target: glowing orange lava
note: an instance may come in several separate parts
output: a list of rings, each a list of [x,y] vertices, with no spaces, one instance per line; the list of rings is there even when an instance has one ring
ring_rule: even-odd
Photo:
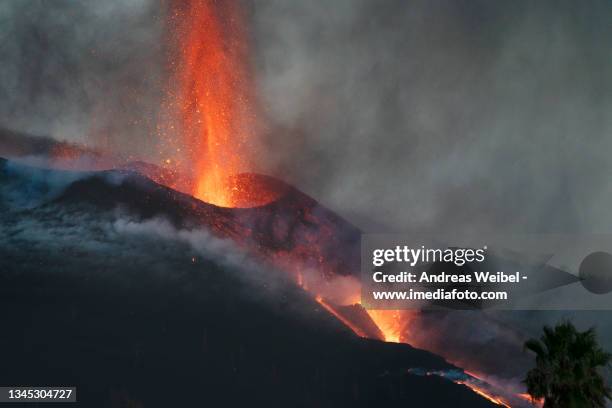
[[[315,300],[323,307],[346,326],[350,328],[354,333],[360,337],[368,337],[366,333],[357,326],[352,324],[351,322],[340,314],[320,296],[316,296]]]
[[[474,392],[479,395],[495,404],[507,408],[511,408],[511,406],[506,403],[501,397],[491,395],[481,388],[474,384],[469,382],[463,381],[454,381],[458,384],[462,384],[468,387]]]
[[[544,404],[544,399],[536,399],[532,398],[530,394],[526,393],[521,393],[516,395],[523,400],[530,402],[533,406],[542,408]]]
[[[171,122],[163,125],[168,152],[164,161],[167,166],[176,166],[181,171],[191,175],[190,185],[182,188],[204,201],[221,206],[234,207],[233,191],[239,188],[233,180],[235,175],[248,170],[250,166],[247,145],[252,131],[251,86],[248,73],[248,58],[244,19],[238,3],[233,1],[218,2],[211,0],[176,1],[173,5],[170,17],[172,43],[174,47],[171,65],[174,77],[169,87],[168,111],[164,120]]]
[[[409,313],[408,311],[390,310],[367,310],[367,312],[370,317],[375,323],[383,334],[386,342],[391,342],[398,343],[402,341],[401,336],[406,323],[405,318]]]

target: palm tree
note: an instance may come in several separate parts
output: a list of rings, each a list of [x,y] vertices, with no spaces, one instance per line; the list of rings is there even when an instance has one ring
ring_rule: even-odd
[[[553,328],[545,326],[540,340],[534,339],[528,340],[525,344],[525,348],[536,354],[536,366],[528,372],[524,381],[527,387],[527,391],[534,400],[544,399],[544,408],[574,408],[605,407],[607,399],[611,397],[610,390],[602,373],[602,369],[608,368],[611,361],[612,355],[601,348],[597,342],[596,334],[593,328],[580,333],[571,322],[563,322],[558,324]]]

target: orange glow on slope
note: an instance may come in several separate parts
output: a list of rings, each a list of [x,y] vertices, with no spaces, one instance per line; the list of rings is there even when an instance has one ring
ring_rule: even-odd
[[[410,314],[410,311],[390,310],[366,310],[371,319],[375,322],[379,329],[383,334],[386,342],[400,343],[402,340],[402,333]]]
[[[164,161],[166,165],[179,167],[180,171],[190,174],[192,180],[182,188],[203,201],[226,207],[234,207],[234,190],[239,189],[234,176],[249,169],[250,159],[247,154],[247,143],[253,131],[251,109],[251,86],[248,73],[248,58],[244,19],[238,3],[234,1],[218,2],[207,0],[177,1],[173,5],[170,17],[172,44],[175,48],[171,63],[174,77],[169,90],[167,114],[163,137],[169,151]]]
[[[477,385],[471,382],[457,381],[457,383],[465,385],[471,389],[476,393],[484,397],[490,401],[504,407],[511,408],[507,401],[505,401],[502,397],[493,395],[481,388]],[[463,370],[466,374],[486,384],[486,381],[482,378],[476,374],[467,370]],[[523,394],[516,394],[520,398]]]
[[[544,399],[534,399],[527,393],[520,393],[522,394],[517,394],[519,398],[529,402],[533,405],[537,407],[543,407],[544,403]]]
[[[365,311],[377,327],[384,337],[384,341],[396,343],[407,342],[404,338],[406,328],[409,327],[410,322],[417,317],[418,312],[411,310],[385,310],[365,309]],[[361,305],[361,294],[358,292],[345,294],[345,301],[339,303],[343,305]],[[297,284],[307,290],[309,290],[304,283],[302,274],[300,272],[297,277]],[[362,337],[368,337],[360,334],[356,328],[341,319],[344,324],[349,326],[355,333]],[[321,303],[318,299],[322,296],[318,295],[315,299]],[[335,290],[342,290],[339,287]]]
[[[368,337],[366,333],[358,327],[354,325],[341,315],[334,310],[334,308],[329,305],[321,296],[316,296],[315,300],[322,306],[330,313],[339,320],[346,326],[352,330],[356,334],[361,337]]]
[[[463,381],[456,381],[457,384],[461,384],[466,386],[472,390],[472,391],[488,400],[497,405],[508,408],[512,407],[506,403],[502,398],[490,395],[482,389],[475,385],[471,383]]]

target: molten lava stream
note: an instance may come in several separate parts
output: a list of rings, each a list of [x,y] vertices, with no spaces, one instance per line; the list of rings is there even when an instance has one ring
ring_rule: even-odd
[[[378,327],[383,335],[386,342],[400,343],[403,329],[407,323],[407,319],[409,312],[405,311],[391,310],[366,310],[370,317]]]
[[[418,311],[404,310],[365,310],[382,334],[386,342],[403,343],[408,343],[405,332],[410,326],[412,320],[418,318]],[[468,379],[459,379],[453,380],[456,384],[461,384],[466,386],[479,395],[497,405],[508,408],[512,408],[506,399],[489,390],[484,387],[487,383],[476,375],[465,370],[464,372]],[[316,296],[316,301],[356,334],[361,337],[370,337],[359,326],[354,324],[346,318],[320,296]],[[525,399],[523,395],[517,395],[520,399]],[[358,300],[352,304],[359,303]]]
[[[481,388],[471,383],[464,381],[457,380],[456,383],[464,385],[471,389],[472,391],[486,399],[494,403],[503,407],[513,408],[505,402],[501,397],[494,396],[489,394]]]
[[[351,329],[354,333],[360,337],[368,338],[368,335],[357,326],[353,324],[339,313],[331,306],[320,296],[315,296],[315,300],[329,312],[346,326]]]

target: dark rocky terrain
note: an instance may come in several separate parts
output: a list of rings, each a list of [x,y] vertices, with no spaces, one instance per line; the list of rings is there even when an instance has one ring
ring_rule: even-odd
[[[334,318],[285,274],[246,254],[242,248],[198,225],[192,217],[216,217],[190,197],[157,184],[136,173],[121,171],[93,172],[69,172],[34,168],[0,161],[0,313],[4,328],[0,337],[1,385],[77,385],[79,406],[130,407],[206,406],[246,406],[339,407],[343,406],[486,407],[494,405],[465,387],[440,377],[409,374],[408,369],[437,370],[457,369],[436,355],[404,345],[359,338]],[[207,224],[242,229],[229,209],[226,215]]]

